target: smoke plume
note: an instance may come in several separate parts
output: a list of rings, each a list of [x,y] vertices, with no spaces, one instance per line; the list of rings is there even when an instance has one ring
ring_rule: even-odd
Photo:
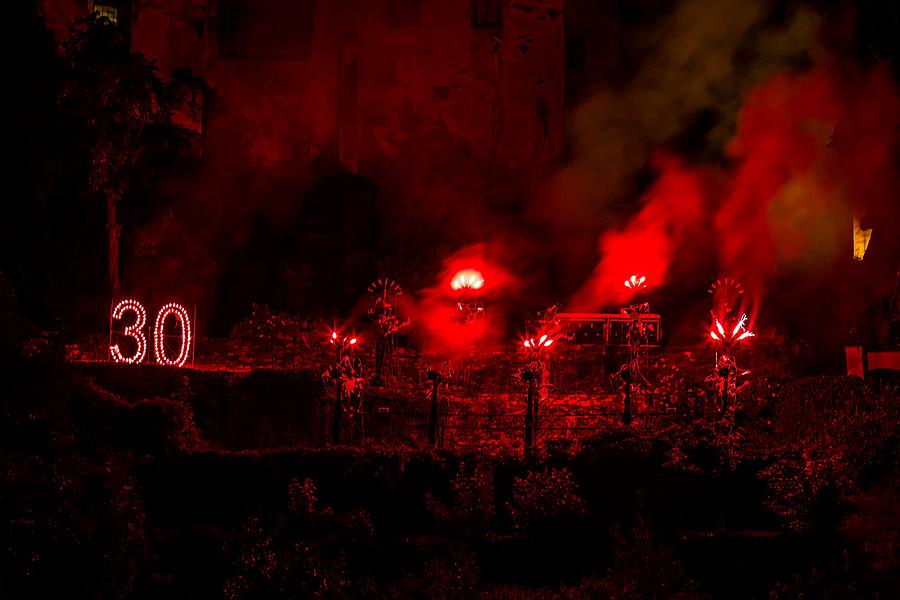
[[[633,79],[620,91],[600,93],[577,110],[574,161],[556,177],[575,209],[555,213],[588,221],[605,231],[599,235],[599,259],[590,278],[571,299],[571,308],[592,309],[617,306],[628,297],[622,281],[633,273],[646,274],[651,285],[672,284],[673,271],[687,272],[678,257],[712,253],[717,273],[694,273],[694,277],[726,275],[743,281],[752,303],[767,294],[784,321],[805,311],[817,295],[830,294],[831,313],[840,323],[853,319],[884,290],[875,281],[891,283],[898,251],[888,248],[897,232],[897,142],[900,108],[897,86],[885,65],[866,68],[834,57],[816,42],[817,21],[807,9],[798,9],[773,24],[763,2],[683,2],[655,31],[655,43]],[[850,263],[852,216],[876,228],[871,246],[886,249],[855,270]],[[652,154],[655,183],[641,196],[638,211],[622,219],[620,205]],[[717,114],[714,124],[703,128],[688,151],[679,138],[699,113]],[[696,281],[697,290],[710,282]]]

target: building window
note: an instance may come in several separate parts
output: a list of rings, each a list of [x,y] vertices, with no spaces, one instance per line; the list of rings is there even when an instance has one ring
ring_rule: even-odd
[[[93,9],[93,13],[99,18],[107,18],[111,24],[116,25],[118,24],[118,7],[99,4],[94,4]]]
[[[217,54],[221,58],[273,60],[308,60],[312,41],[315,0],[293,0],[289,2],[278,0],[218,0],[218,35]]]
[[[472,27],[476,29],[502,29],[502,0],[472,0]]]

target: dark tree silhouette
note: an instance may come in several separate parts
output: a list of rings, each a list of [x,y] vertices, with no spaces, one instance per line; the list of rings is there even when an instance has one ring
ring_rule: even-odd
[[[201,81],[178,77],[163,81],[155,65],[140,54],[130,52],[120,30],[104,18],[92,16],[76,23],[64,45],[64,81],[60,95],[60,105],[78,129],[89,159],[87,194],[105,204],[107,237],[107,272],[110,295],[115,298],[120,292],[119,247],[122,227],[120,209],[122,201],[138,188],[143,188],[158,175],[167,155],[183,149],[192,133],[173,122],[173,114],[183,105],[185,85],[202,85]],[[141,194],[145,202],[150,194]]]

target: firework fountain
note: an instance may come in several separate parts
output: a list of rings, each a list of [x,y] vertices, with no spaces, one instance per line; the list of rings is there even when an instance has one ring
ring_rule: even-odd
[[[738,368],[734,354],[737,348],[742,342],[756,336],[748,327],[748,318],[746,313],[737,319],[732,316],[734,306],[743,293],[742,285],[732,279],[719,279],[708,291],[713,294],[713,308],[711,312],[712,325],[709,330],[709,336],[716,346],[715,370],[707,377],[707,381],[713,385],[716,396],[716,405],[724,420],[732,422],[737,399],[738,377],[748,375],[749,371]]]

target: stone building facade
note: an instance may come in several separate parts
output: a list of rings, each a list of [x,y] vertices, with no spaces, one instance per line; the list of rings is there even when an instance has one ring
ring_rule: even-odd
[[[60,28],[75,16],[91,10],[112,17],[128,36],[132,49],[156,61],[163,76],[184,68],[205,79],[218,96],[221,109],[207,127],[240,118],[252,133],[253,154],[266,162],[305,161],[325,153],[336,155],[346,169],[374,178],[396,176],[397,169],[420,186],[418,193],[432,193],[435,180],[453,181],[460,164],[472,169],[475,180],[510,173],[535,174],[561,155],[565,129],[565,61],[563,0],[448,0],[170,0],[45,0],[44,12],[52,26]],[[492,193],[489,186],[465,191],[467,199]]]

